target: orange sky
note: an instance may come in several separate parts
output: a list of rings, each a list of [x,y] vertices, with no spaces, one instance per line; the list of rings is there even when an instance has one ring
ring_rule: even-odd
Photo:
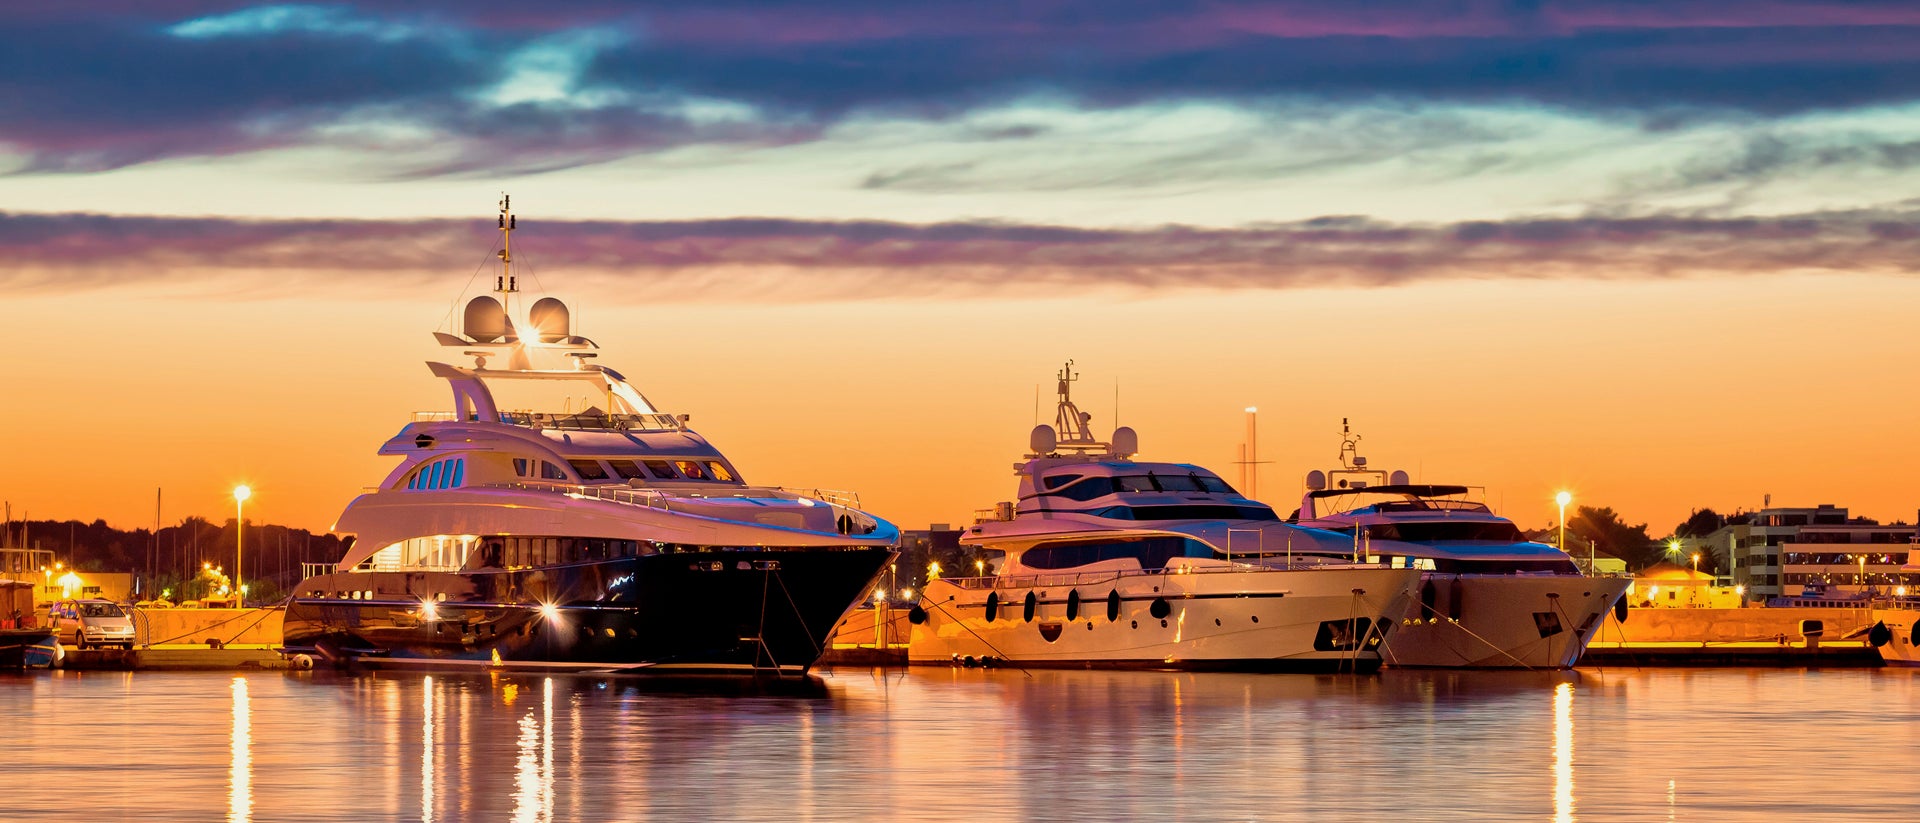
[[[874,300],[787,305],[673,302],[673,295],[560,293],[582,307],[580,329],[606,347],[601,361],[627,374],[656,403],[692,418],[753,482],[858,490],[868,508],[909,528],[966,521],[972,511],[1010,497],[1040,384],[1050,421],[1053,371],[1070,356],[1083,372],[1080,399],[1099,432],[1111,429],[1114,382],[1121,383],[1122,422],[1139,430],[1146,459],[1201,462],[1232,480],[1244,406],[1261,407],[1262,496],[1284,512],[1295,505],[1304,472],[1335,462],[1340,418],[1350,416],[1375,467],[1407,469],[1420,480],[1484,485],[1494,507],[1527,527],[1551,523],[1553,491],[1569,487],[1580,502],[1609,505],[1662,536],[1694,507],[1755,508],[1769,492],[1777,505],[1841,504],[1870,517],[1911,520],[1920,499],[1910,493],[1916,390],[1907,376],[1920,348],[1907,317],[1920,300],[1920,282],[1878,276],[1781,276],[1656,281],[1454,281],[1396,287],[1025,297],[1007,291],[970,299]],[[420,363],[444,353],[428,340],[458,285],[450,280],[357,300],[339,293],[274,299],[176,297],[149,290],[17,298],[3,334],[13,355],[0,405],[11,426],[0,476],[5,498],[35,518],[104,518],[121,528],[152,524],[154,487],[167,489],[163,520],[231,513],[227,490],[242,480],[256,488],[248,516],[318,530],[394,463],[373,452],[417,411],[447,407],[447,392]]]

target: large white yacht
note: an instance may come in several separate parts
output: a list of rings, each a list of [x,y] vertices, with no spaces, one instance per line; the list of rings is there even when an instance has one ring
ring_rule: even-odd
[[[500,225],[504,240],[494,294],[469,301],[458,333],[436,332],[437,340],[474,358],[473,367],[428,363],[452,387],[452,411],[418,415],[379,449],[401,462],[378,486],[350,503],[334,528],[357,539],[336,566],[299,584],[285,616],[285,642],[291,651],[310,650],[339,663],[599,670],[668,673],[802,673],[818,660],[829,631],[895,557],[898,529],[860,510],[851,494],[748,485],[732,462],[689,426],[689,416],[664,413],[615,370],[593,363],[595,344],[572,332],[568,308],[548,297],[521,310],[511,256],[512,217],[503,198]],[[553,389],[578,402],[533,409],[511,408],[497,391]]]
[[[1869,644],[1878,649],[1884,662],[1890,665],[1907,666],[1920,666],[1920,595],[1910,594],[1905,586],[1900,586],[1892,597],[1882,598],[1875,603],[1871,613],[1874,624],[1868,635]],[[1920,540],[1910,546],[1907,559],[1900,571],[1906,575],[1920,573]]]
[[[1495,514],[1484,503],[1468,499],[1469,486],[1412,484],[1405,472],[1373,471],[1357,450],[1358,437],[1344,426],[1339,469],[1310,472],[1301,505],[1288,521],[1343,533],[1348,543],[1345,556],[1378,559],[1397,567],[1417,568],[1424,572],[1418,595],[1397,618],[1401,627],[1389,635],[1382,653],[1389,666],[1461,668],[1567,668],[1575,664],[1612,609],[1625,609],[1622,597],[1630,580],[1584,576],[1568,554],[1552,546],[1528,541],[1511,521]]]
[[[1320,671],[1366,671],[1378,668],[1380,640],[1392,631],[1419,581],[1418,570],[1331,561],[1319,556],[1346,544],[1340,535],[1283,524],[1269,508],[1246,498],[1210,471],[1195,465],[1136,461],[1137,437],[1129,427],[1117,429],[1109,442],[1098,441],[1070,397],[1072,362],[1060,374],[1056,424],[1034,428],[1026,461],[1017,465],[1019,496],[964,532],[960,543],[1002,554],[989,575],[930,580],[910,614],[912,663],[999,663],[1016,666],[1109,666],[1155,668],[1227,668]],[[1299,549],[1293,560],[1262,565],[1261,549]]]

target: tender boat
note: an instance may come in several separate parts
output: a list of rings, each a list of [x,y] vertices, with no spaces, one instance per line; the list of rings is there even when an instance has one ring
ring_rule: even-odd
[[[1060,372],[1057,423],[1034,428],[1026,460],[1014,467],[1019,479],[1018,501],[997,505],[995,514],[966,529],[960,543],[1000,556],[990,574],[930,580],[910,612],[910,662],[972,665],[1366,671],[1379,667],[1381,640],[1392,632],[1419,582],[1420,571],[1329,560],[1317,555],[1344,545],[1344,536],[1282,523],[1271,509],[1240,494],[1212,472],[1195,465],[1136,461],[1137,434],[1123,426],[1106,442],[1098,441],[1070,397],[1072,362]],[[1291,561],[1261,557],[1261,548],[1297,548]]]
[[[52,666],[64,656],[53,628],[39,625],[33,595],[34,584],[29,581],[0,578],[0,669],[46,668]]]
[[[1359,437],[1344,427],[1339,470],[1310,472],[1306,491],[1290,522],[1340,532],[1348,543],[1341,556],[1379,559],[1392,566],[1422,570],[1419,593],[1396,618],[1400,626],[1387,640],[1382,654],[1389,666],[1449,668],[1569,668],[1576,663],[1612,609],[1624,614],[1623,596],[1630,580],[1584,576],[1570,556],[1553,546],[1528,541],[1511,521],[1495,514],[1484,503],[1468,499],[1469,486],[1412,484],[1404,472],[1373,471],[1356,451]]]
[[[802,674],[819,659],[830,630],[896,556],[898,528],[861,510],[853,494],[748,485],[730,460],[689,426],[689,417],[664,413],[618,372],[593,362],[595,344],[572,333],[567,306],[549,297],[520,310],[511,257],[513,218],[503,198],[501,268],[492,294],[468,302],[459,333],[437,332],[437,340],[474,358],[475,365],[427,364],[452,389],[452,412],[419,415],[379,449],[401,461],[376,488],[352,501],[334,528],[356,540],[336,565],[299,583],[285,616],[285,641],[290,652],[316,654],[340,664],[557,669],[665,673]],[[591,406],[510,409],[495,392],[544,387],[592,400]],[[487,366],[490,358],[505,358],[505,368]]]

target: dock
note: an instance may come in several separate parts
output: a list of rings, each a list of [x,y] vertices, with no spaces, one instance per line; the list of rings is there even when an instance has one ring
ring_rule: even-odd
[[[1589,646],[1577,663],[1579,667],[1725,667],[1820,668],[1877,668],[1884,665],[1880,652],[1860,641],[1841,641],[1815,644],[1762,641],[1712,643],[1687,642],[1643,642],[1597,642]]]
[[[132,671],[209,671],[228,670],[247,671],[284,670],[294,668],[277,650],[266,645],[230,646],[215,648],[204,645],[163,645],[148,647],[136,647],[130,650],[110,649],[67,650],[61,668],[79,670]]]

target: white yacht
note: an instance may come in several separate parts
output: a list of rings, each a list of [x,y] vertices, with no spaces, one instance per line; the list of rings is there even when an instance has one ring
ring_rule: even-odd
[[[1894,596],[1880,599],[1873,606],[1871,617],[1874,623],[1868,634],[1869,644],[1878,649],[1884,662],[1890,665],[1907,666],[1920,666],[1920,596],[1909,594],[1905,586],[1900,586]],[[1909,547],[1908,559],[1901,569],[1902,574],[1920,573],[1920,543]]]
[[[994,515],[966,529],[960,543],[1003,554],[988,575],[930,580],[911,611],[910,662],[1021,665],[1363,671],[1378,668],[1380,640],[1392,631],[1419,581],[1418,570],[1330,561],[1317,555],[1345,545],[1343,536],[1283,524],[1269,507],[1250,501],[1211,472],[1195,465],[1134,461],[1138,438],[1130,428],[1117,429],[1109,442],[1098,441],[1070,397],[1072,362],[1060,373],[1057,423],[1035,427],[1026,461],[1014,467],[1019,479],[1018,501],[997,505]],[[1261,548],[1299,548],[1295,558],[1262,564]]]
[[[1469,486],[1413,484],[1404,472],[1373,471],[1356,451],[1359,438],[1344,427],[1339,470],[1310,472],[1301,505],[1288,521],[1343,533],[1348,543],[1343,556],[1382,560],[1392,566],[1422,570],[1419,594],[1396,619],[1401,626],[1388,637],[1382,654],[1389,666],[1461,668],[1567,668],[1575,664],[1612,609],[1624,617],[1626,580],[1582,575],[1570,555],[1552,546],[1528,541],[1511,521],[1495,514],[1484,503],[1468,499]]]
[[[547,297],[520,311],[511,257],[512,217],[503,198],[501,269],[493,293],[468,302],[458,333],[437,332],[437,340],[474,358],[474,365],[427,364],[452,389],[452,411],[418,415],[379,449],[401,461],[374,489],[352,501],[334,528],[356,539],[337,565],[300,583],[285,616],[285,645],[342,663],[657,672],[802,673],[818,660],[831,627],[873,584],[895,555],[899,530],[862,510],[851,494],[748,485],[732,462],[689,426],[689,416],[664,413],[615,370],[593,363],[595,344],[573,333],[565,304]],[[546,388],[579,401],[536,409],[512,409],[496,393]]]

